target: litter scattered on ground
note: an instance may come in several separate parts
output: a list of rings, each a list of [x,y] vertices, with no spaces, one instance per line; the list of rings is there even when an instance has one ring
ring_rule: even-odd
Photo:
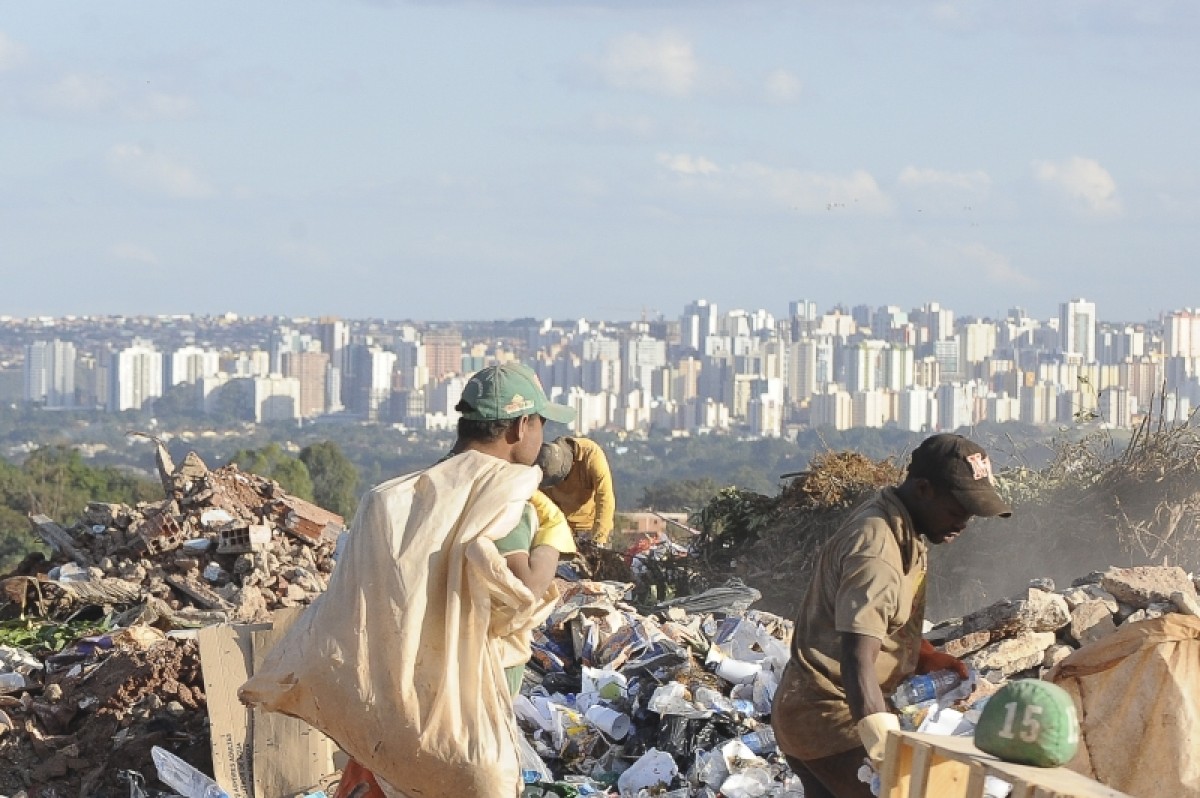
[[[159,781],[153,750],[169,753],[207,777],[213,775],[209,720],[195,629],[219,622],[268,621],[277,610],[305,606],[325,588],[342,519],[284,493],[276,483],[229,467],[210,470],[193,454],[176,467],[160,448],[160,468],[167,499],[135,507],[92,502],[69,528],[38,516],[33,528],[52,550],[51,559],[30,558],[0,585],[0,639],[20,642],[0,647],[0,794],[36,798],[83,795],[155,798],[173,789]],[[628,555],[606,554],[597,560],[630,581],[591,581],[568,567],[560,568],[560,601],[537,636],[515,711],[522,733],[526,795],[723,796],[800,796],[800,785],[778,752],[770,724],[771,701],[788,656],[791,620],[755,608],[759,590],[735,580],[689,595],[664,582],[655,558],[686,559],[690,553],[663,539]],[[1095,571],[1060,589],[1047,579],[1033,579],[1026,593],[930,627],[926,638],[971,666],[973,678],[931,701],[914,701],[901,712],[905,728],[959,735],[969,728],[986,698],[1010,680],[1042,677],[1072,652],[1125,626],[1171,613],[1198,615],[1197,583],[1179,567],[1141,567]],[[806,483],[823,498],[842,483]]]

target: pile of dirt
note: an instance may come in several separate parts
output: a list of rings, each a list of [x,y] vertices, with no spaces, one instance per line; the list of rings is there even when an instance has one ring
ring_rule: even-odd
[[[60,653],[50,656],[28,674],[29,685],[17,695],[0,695],[0,709],[8,719],[0,744],[0,793],[14,795],[23,790],[40,798],[75,796],[129,796],[127,771],[134,771],[142,783],[155,773],[149,750],[156,745],[169,748],[199,768],[211,771],[209,732],[198,650],[194,640],[176,640],[147,627],[136,627],[80,641]]]

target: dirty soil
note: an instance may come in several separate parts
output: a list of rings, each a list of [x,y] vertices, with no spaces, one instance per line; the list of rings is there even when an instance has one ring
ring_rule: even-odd
[[[24,789],[29,798],[65,798],[69,796],[129,796],[130,790],[119,774],[132,770],[141,773],[149,786],[157,784],[150,749],[156,745],[166,748],[203,771],[211,772],[208,727],[197,643],[169,639],[146,649],[131,648],[92,653],[48,676],[44,687],[32,687],[23,697],[0,697],[0,707],[12,719],[14,727],[0,738],[0,793],[10,796]]]

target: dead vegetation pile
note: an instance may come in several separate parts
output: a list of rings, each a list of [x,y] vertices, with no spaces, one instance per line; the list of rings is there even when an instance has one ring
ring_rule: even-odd
[[[976,519],[963,539],[932,550],[929,583],[929,618],[948,617],[1021,590],[1032,574],[1065,579],[1111,566],[1178,565],[1187,570],[1200,570],[1200,429],[1192,423],[1170,424],[1146,419],[1123,448],[1104,430],[1073,440],[1056,440],[1051,461],[1040,469],[1022,466],[1017,455],[997,475],[998,488],[1014,508],[1012,519]],[[762,608],[790,617],[799,601],[821,545],[841,526],[853,508],[876,489],[900,482],[907,453],[877,461],[854,452],[826,451],[814,457],[807,470],[791,476],[776,498],[731,488],[722,492],[697,516],[696,525],[704,532],[696,547],[710,582],[736,575],[763,593]],[[994,453],[1004,457],[1002,442],[982,441]]]

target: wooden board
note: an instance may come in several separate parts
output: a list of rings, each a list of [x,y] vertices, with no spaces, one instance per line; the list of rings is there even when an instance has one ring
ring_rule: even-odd
[[[1010,798],[1132,798],[1127,795],[1065,768],[1041,768],[1005,762],[978,750],[970,739],[908,732],[892,732],[889,736],[886,756],[881,775],[881,798],[982,798],[985,776],[993,776],[1014,785]]]

